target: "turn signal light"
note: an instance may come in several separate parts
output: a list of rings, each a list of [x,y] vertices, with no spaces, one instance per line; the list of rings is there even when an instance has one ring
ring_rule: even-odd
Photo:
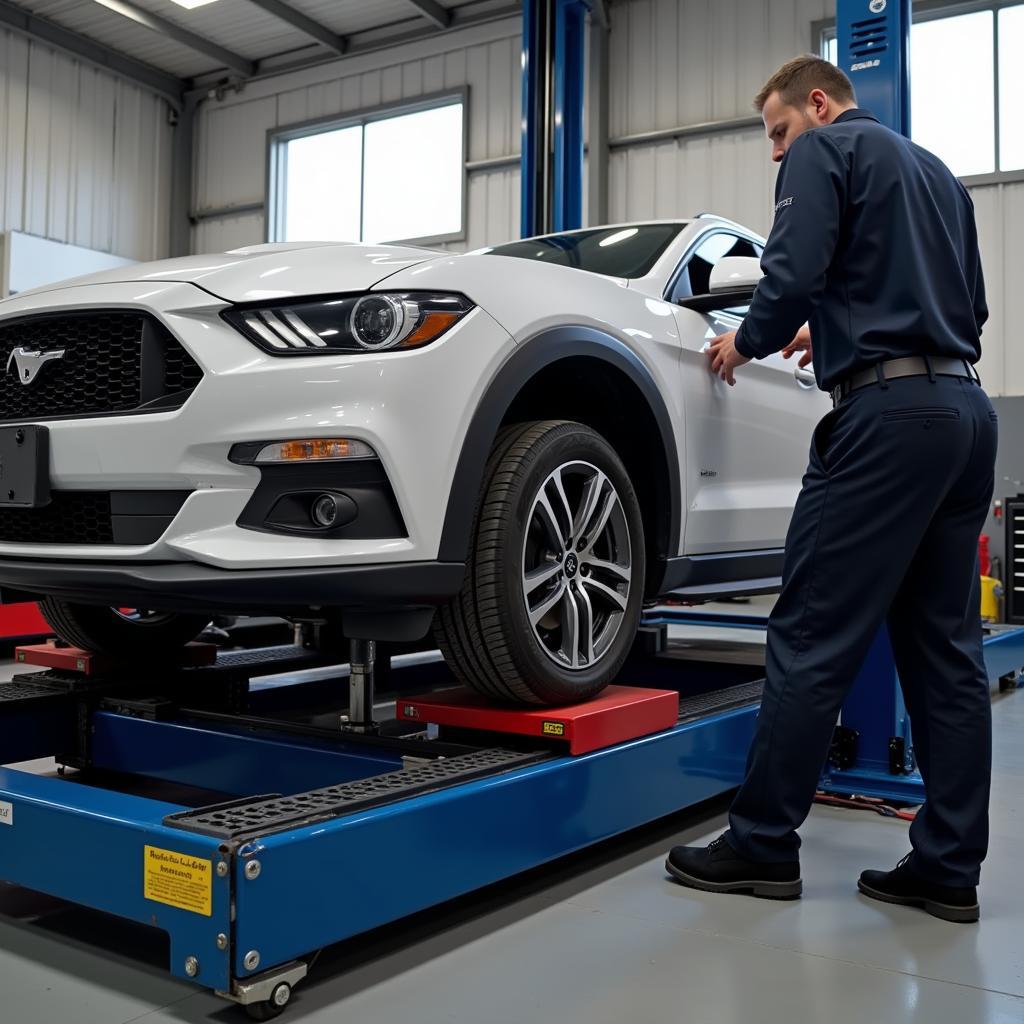
[[[446,331],[464,315],[460,312],[427,312],[419,326],[407,337],[399,343],[399,347],[411,347],[433,339]]]
[[[328,461],[345,459],[374,458],[376,454],[372,448],[364,442],[353,439],[305,439],[274,443],[264,446],[255,458],[255,463],[289,463],[309,461]]]

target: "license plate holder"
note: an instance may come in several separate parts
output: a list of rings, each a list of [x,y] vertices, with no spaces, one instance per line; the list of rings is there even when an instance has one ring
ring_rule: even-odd
[[[49,470],[49,435],[47,427],[38,425],[0,427],[0,508],[38,508],[47,505],[51,501]]]

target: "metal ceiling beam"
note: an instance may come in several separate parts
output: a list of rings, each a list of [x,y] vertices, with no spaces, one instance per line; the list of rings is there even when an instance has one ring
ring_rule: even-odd
[[[346,51],[347,46],[345,38],[333,32],[326,26],[280,0],[248,0],[251,3],[288,24],[300,32],[316,40],[338,55],[343,55]]]
[[[246,78],[254,73],[255,66],[253,62],[194,33],[170,21],[144,10],[125,0],[97,0],[101,5],[118,14],[218,62],[218,65],[235,71]]]
[[[181,105],[186,83],[175,76],[150,65],[124,56],[116,51],[94,40],[67,29],[4,0],[0,0],[0,26],[41,41],[72,56],[109,71],[145,87],[165,97],[177,107]]]
[[[446,32],[521,16],[522,6],[519,0],[477,0],[477,2],[453,8],[450,28],[425,27],[415,18],[380,28],[361,30],[347,36],[346,58],[387,50],[403,44],[433,38]],[[283,53],[270,55],[260,59],[253,80],[265,80],[289,73],[332,63],[338,57],[325,55],[309,46],[307,52],[300,56]],[[205,90],[217,84],[217,75],[202,72],[191,81],[192,90]]]
[[[452,19],[452,12],[442,6],[434,0],[406,0],[426,18],[441,28],[448,28]]]

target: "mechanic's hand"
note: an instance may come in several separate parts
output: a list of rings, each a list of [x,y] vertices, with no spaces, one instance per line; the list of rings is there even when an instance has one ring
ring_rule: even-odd
[[[798,364],[801,369],[806,367],[813,361],[812,344],[809,326],[805,324],[799,330],[794,338],[786,347],[781,350],[784,358],[789,359],[794,353],[799,352],[803,353]]]
[[[735,346],[736,330],[719,335],[711,341],[707,351],[711,364],[711,370],[731,386],[735,385],[734,370],[749,362],[749,358],[745,357],[736,350]]]

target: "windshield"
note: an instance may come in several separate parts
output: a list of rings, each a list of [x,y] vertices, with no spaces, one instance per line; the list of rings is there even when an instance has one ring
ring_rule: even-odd
[[[566,266],[604,275],[625,278],[639,278],[647,274],[671,242],[685,225],[680,223],[638,225],[626,227],[601,228],[527,239],[495,247],[488,254],[515,257]]]

